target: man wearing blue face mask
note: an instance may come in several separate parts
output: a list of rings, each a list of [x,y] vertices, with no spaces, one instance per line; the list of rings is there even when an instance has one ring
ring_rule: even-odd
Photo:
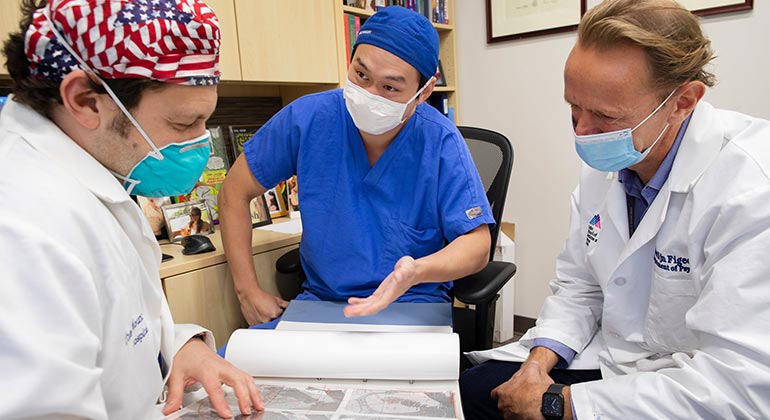
[[[576,151],[584,162],[578,189],[573,193],[569,238],[557,262],[555,277],[550,284],[554,295],[547,298],[536,323],[519,341],[496,349],[468,355],[478,365],[465,371],[459,380],[466,419],[757,419],[770,417],[770,304],[770,260],[770,122],[718,109],[701,100],[715,79],[705,68],[714,56],[708,39],[703,35],[696,17],[671,0],[606,0],[587,13],[578,27],[578,39],[567,60],[564,73],[564,98],[571,107]]]
[[[129,194],[157,197],[188,192],[199,178],[209,154],[205,122],[217,103],[219,27],[215,13],[200,0],[23,0],[21,28],[3,46],[9,72],[14,81],[13,95],[0,114],[0,189],[5,203],[0,208],[0,363],[1,418],[154,419],[178,410],[185,387],[198,382],[206,389],[219,416],[232,417],[221,384],[233,387],[243,414],[263,407],[252,378],[215,354],[212,334],[195,325],[174,325],[159,277],[161,253],[149,224]],[[166,388],[166,406],[158,406]]]
[[[425,102],[434,88],[440,43],[436,31],[426,18],[403,7],[392,6],[376,13],[361,26],[344,89],[305,96],[288,105],[254,135],[229,173],[218,199],[225,250],[245,319],[254,326],[278,318],[288,303],[259,289],[251,252],[251,223],[248,210],[249,201],[282,180],[298,175],[303,231],[300,252],[302,266],[307,276],[300,299],[349,302],[344,314],[351,316],[374,314],[396,300],[418,302],[448,302],[451,281],[478,271],[487,263],[490,243],[488,224],[494,223],[481,181],[462,137],[450,121]]]

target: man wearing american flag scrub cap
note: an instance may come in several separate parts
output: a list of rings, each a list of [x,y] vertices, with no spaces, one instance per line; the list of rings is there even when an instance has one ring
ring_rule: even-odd
[[[211,333],[195,325],[174,325],[159,279],[160,250],[149,225],[129,194],[156,197],[188,193],[202,172],[210,152],[205,122],[216,106],[220,31],[215,13],[200,0],[22,0],[23,18],[19,30],[3,44],[8,70],[14,82],[13,94],[0,115],[0,284],[0,418],[29,418],[150,419],[179,409],[184,387],[201,382],[220,416],[232,417],[220,385],[233,387],[243,414],[264,408],[252,378],[216,355]],[[169,387],[165,406],[157,405],[165,384]]]

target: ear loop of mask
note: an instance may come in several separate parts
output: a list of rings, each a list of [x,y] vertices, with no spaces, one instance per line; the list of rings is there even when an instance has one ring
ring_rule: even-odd
[[[633,128],[630,131],[632,132],[638,128],[642,125],[659,111],[667,102],[674,94],[677,91],[678,87],[677,87],[665,98],[663,102],[661,102],[655,110]]]
[[[163,155],[157,147],[131,114],[126,108],[114,92],[109,86],[73,49],[55,27],[54,23],[50,16],[47,7],[43,9],[43,14],[48,22],[51,30],[61,44],[78,62],[83,68],[83,70],[93,75],[105,89],[108,94],[145,140],[152,150],[147,154],[158,160],[164,160]]]
[[[428,80],[409,101],[406,102],[406,106],[407,105],[413,101],[427,88],[431,81],[435,79],[435,76],[431,76]],[[402,117],[403,119],[399,122],[402,123],[407,119],[403,118],[403,114]]]

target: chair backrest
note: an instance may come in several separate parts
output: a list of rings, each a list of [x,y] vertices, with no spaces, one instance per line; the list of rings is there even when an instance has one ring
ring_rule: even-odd
[[[496,225],[490,230],[491,238],[490,262],[492,260],[496,246],[505,202],[512,170],[514,156],[512,147],[508,139],[500,133],[475,127],[460,126],[458,129],[466,141],[484,186]]]

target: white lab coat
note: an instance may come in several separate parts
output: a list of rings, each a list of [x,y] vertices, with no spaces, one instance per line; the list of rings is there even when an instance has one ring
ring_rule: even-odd
[[[48,120],[25,106],[9,101],[0,115],[0,304],[0,419],[25,418],[151,419],[162,416],[155,404],[165,383],[158,361],[159,352],[169,367],[176,351],[191,337],[206,330],[193,325],[174,326],[159,278],[160,249],[144,216],[113,175]],[[213,349],[213,339],[207,336],[207,341]]]
[[[718,109],[702,101],[696,108],[677,155],[669,177],[630,240],[625,195],[616,173],[604,173],[583,167],[579,187],[573,192],[569,238],[557,262],[556,277],[551,283],[553,296],[547,297],[535,327],[529,330],[522,340],[499,349],[471,355],[477,363],[488,359],[519,360],[526,356],[533,339],[543,337],[555,339],[583,353],[570,368],[600,368],[605,380],[573,385],[571,394],[578,419],[755,419],[770,418],[770,122]]]

